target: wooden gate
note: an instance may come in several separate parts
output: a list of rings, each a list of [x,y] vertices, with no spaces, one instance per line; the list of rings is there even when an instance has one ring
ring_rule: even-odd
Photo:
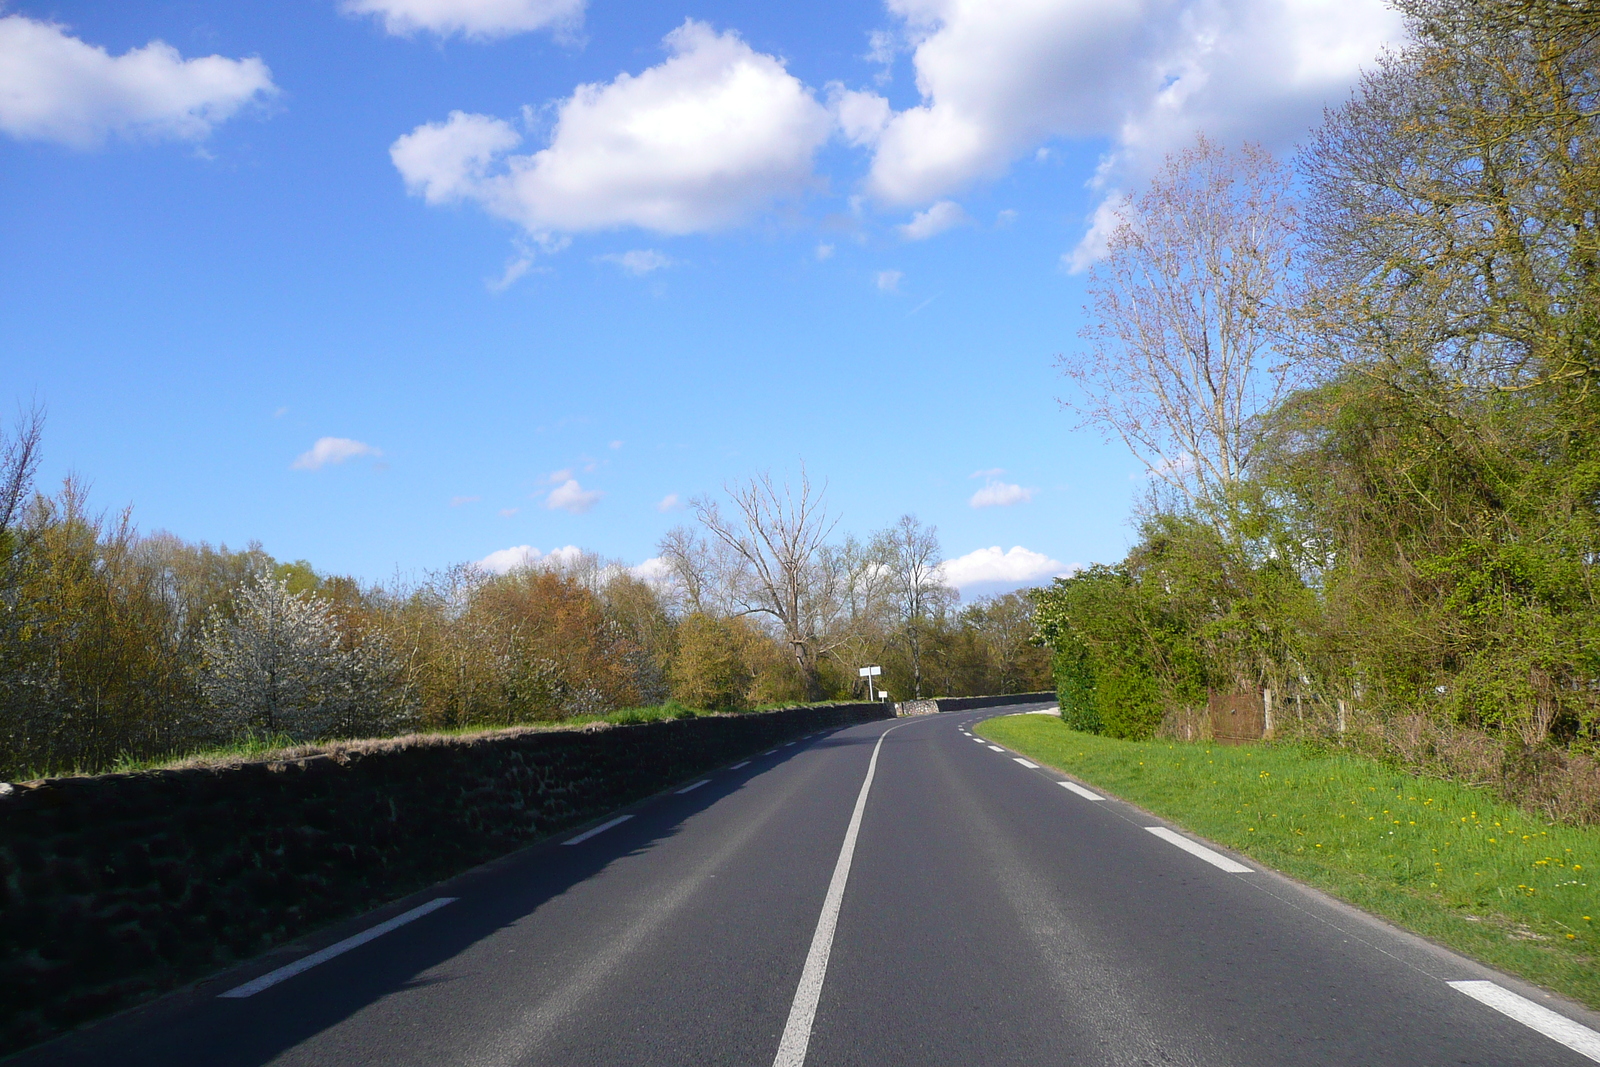
[[[1217,743],[1231,744],[1259,741],[1265,737],[1268,728],[1266,704],[1262,690],[1224,694],[1213,691],[1209,693],[1208,705],[1213,737]]]

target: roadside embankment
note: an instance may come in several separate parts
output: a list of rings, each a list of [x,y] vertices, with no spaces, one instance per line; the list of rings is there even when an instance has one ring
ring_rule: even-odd
[[[274,761],[47,780],[0,789],[0,1055],[100,1016],[640,799],[686,778],[807,732],[885,717],[886,705],[862,702],[561,730],[511,730],[469,737],[421,736],[329,747],[324,753]]]
[[[985,721],[976,732],[1390,921],[1509,972],[1600,1009],[1600,878],[1600,828],[1547,823],[1472,787],[1407,774],[1374,760],[1283,745],[1215,746],[1167,741],[1129,742],[1071,730],[1053,717],[1017,715]]]

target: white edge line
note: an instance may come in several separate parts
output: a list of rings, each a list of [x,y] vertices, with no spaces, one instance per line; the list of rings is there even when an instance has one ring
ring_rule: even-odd
[[[708,783],[709,779],[702,779],[676,791],[677,795],[682,795],[692,791]]]
[[[1453,981],[1446,983],[1458,991],[1592,1060],[1600,1063],[1600,1034],[1593,1030],[1490,981]]]
[[[1026,768],[1033,769],[1038,769],[1038,765],[1020,757],[1013,757],[1014,761]]]
[[[1256,873],[1251,869],[1217,852],[1180,835],[1166,827],[1151,826],[1144,829],[1159,838],[1229,873]]]
[[[774,1067],[803,1067],[828,964],[838,918],[866,803],[884,738],[889,731],[885,731],[877,740],[842,844],[781,1040],[773,1063]]]
[[[240,999],[252,996],[281,982],[411,922],[458,899],[454,897],[439,897],[395,917],[220,994],[219,998]]]
[[[1073,782],[1066,781],[1062,781],[1057,783],[1064,788],[1086,799],[1093,801],[1103,801],[1105,798]]]
[[[617,817],[567,840],[562,844],[569,846],[580,844],[599,834],[632,818],[632,814]]]
[[[745,767],[752,761],[746,760],[732,766],[730,769],[735,770]]]

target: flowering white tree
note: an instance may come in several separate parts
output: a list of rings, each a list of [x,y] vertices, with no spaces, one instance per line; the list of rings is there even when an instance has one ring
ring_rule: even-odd
[[[341,635],[327,602],[310,594],[292,595],[284,582],[262,575],[243,586],[236,597],[234,616],[212,615],[202,639],[204,662],[201,679],[206,696],[219,712],[220,724],[231,732],[260,731],[308,738],[380,732],[398,726],[404,701],[397,685],[398,665],[381,635],[373,634],[352,649],[341,648]]]

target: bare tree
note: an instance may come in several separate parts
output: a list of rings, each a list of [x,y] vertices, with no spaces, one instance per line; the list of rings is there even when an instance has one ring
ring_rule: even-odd
[[[725,488],[731,510],[726,514],[718,501],[700,497],[690,502],[695,514],[715,542],[727,548],[732,567],[729,586],[738,614],[765,616],[772,621],[791,650],[806,699],[820,699],[822,691],[818,669],[820,657],[830,649],[840,608],[838,569],[825,547],[838,520],[826,512],[823,499],[826,488],[815,489],[802,465],[798,489],[786,481],[779,485],[768,472]]]
[[[1124,203],[1105,258],[1092,269],[1088,282],[1090,323],[1080,334],[1091,347],[1059,360],[1064,373],[1078,385],[1082,400],[1062,402],[1123,440],[1152,474],[1196,505],[1216,504],[1250,470],[1266,433],[1257,416],[1277,404],[1291,384],[1290,369],[1276,348],[1295,250],[1296,216],[1289,194],[1290,172],[1257,145],[1230,152],[1201,136],[1192,147],[1172,155],[1140,196]]]
[[[24,413],[19,413],[15,428],[8,434],[0,431],[0,533],[12,528],[28,498],[39,462],[44,420],[43,411],[36,406]]]
[[[930,618],[954,602],[957,594],[943,581],[942,556],[936,527],[924,527],[914,515],[906,514],[896,524],[875,535],[874,546],[884,568],[888,594],[905,642],[911,666],[913,698],[922,698],[922,667],[923,637]]]

